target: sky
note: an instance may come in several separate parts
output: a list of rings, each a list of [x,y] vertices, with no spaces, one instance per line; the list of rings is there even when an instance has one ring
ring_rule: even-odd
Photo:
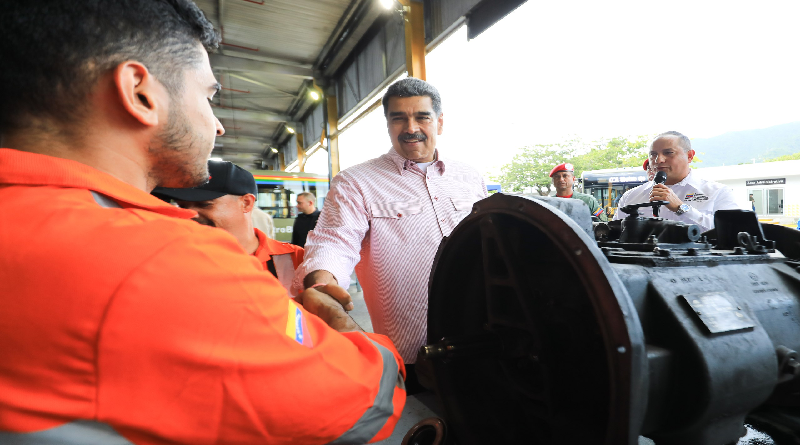
[[[706,138],[733,131],[762,128],[800,120],[800,25],[800,1],[682,1],[660,2],[630,1],[571,1],[545,2],[529,1],[476,38],[468,42],[464,26],[428,54],[426,60],[427,80],[441,92],[444,115],[444,131],[437,144],[442,155],[470,163],[486,177],[497,173],[523,146],[561,141],[575,136],[588,141],[619,136],[651,135],[674,129],[692,138]],[[391,147],[380,108],[343,133],[339,138],[341,164],[344,168],[385,153]],[[327,172],[323,150],[306,165],[306,171]]]

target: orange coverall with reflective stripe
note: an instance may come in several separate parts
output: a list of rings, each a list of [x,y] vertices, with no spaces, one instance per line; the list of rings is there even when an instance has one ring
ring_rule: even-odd
[[[78,434],[77,443],[87,443],[98,428],[137,444],[236,444],[259,443],[279,444],[356,443],[387,438],[400,416],[405,400],[403,361],[386,336],[358,332],[340,334],[290,300],[281,285],[226,232],[189,221],[194,212],[170,206],[140,190],[78,162],[0,148],[0,381],[0,443],[11,438],[24,443],[59,443],[58,434]]]

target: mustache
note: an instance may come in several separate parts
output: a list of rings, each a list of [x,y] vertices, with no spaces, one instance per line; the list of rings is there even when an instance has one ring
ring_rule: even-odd
[[[192,220],[202,225],[204,225],[212,227],[216,227],[216,224],[212,221],[208,219],[200,217],[195,217],[197,218],[192,218]]]
[[[403,142],[407,142],[411,140],[427,141],[427,137],[424,134],[420,132],[415,132],[417,133],[409,134],[402,134],[398,136],[398,139]]]

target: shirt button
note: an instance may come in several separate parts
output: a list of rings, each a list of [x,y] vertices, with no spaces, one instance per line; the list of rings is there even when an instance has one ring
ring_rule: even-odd
[[[443,222],[445,222],[445,219],[440,220]]]
[[[399,213],[397,215],[398,218],[402,217],[402,215],[403,214]]]
[[[434,197],[435,200],[438,200],[438,197]]]

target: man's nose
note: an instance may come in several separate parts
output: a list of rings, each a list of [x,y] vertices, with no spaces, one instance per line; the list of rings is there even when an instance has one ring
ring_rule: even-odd
[[[217,117],[215,115],[214,119],[215,119],[216,132],[216,136],[219,137],[225,134],[225,130],[223,126]]]
[[[415,133],[419,131],[419,126],[418,124],[415,120],[411,119],[407,123],[405,131],[411,134]]]

